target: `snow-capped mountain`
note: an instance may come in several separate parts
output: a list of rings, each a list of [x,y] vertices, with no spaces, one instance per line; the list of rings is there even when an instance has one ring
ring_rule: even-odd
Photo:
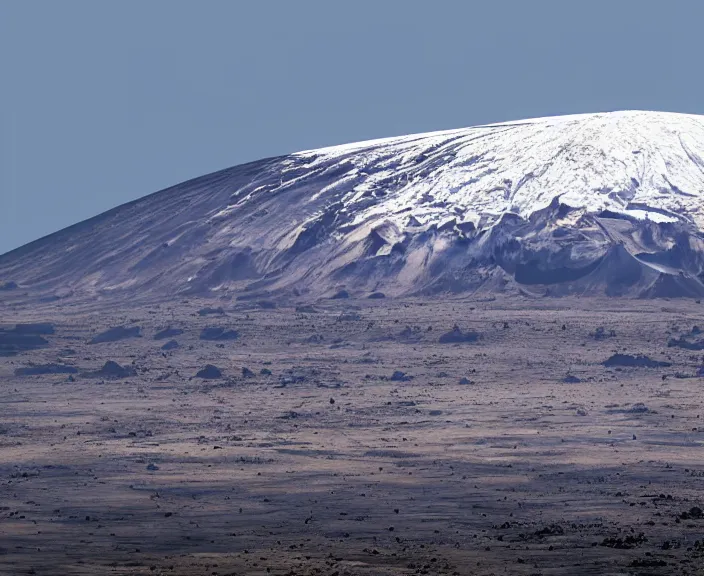
[[[256,297],[271,295],[329,296],[341,290],[360,296],[382,291],[386,296],[478,291],[522,291],[537,294],[596,294],[642,296],[698,296],[704,294],[704,116],[630,111],[544,118],[378,140],[307,151],[246,164],[194,179],[115,209],[0,256],[0,281],[37,295],[52,296],[113,294],[170,297],[178,293]]]

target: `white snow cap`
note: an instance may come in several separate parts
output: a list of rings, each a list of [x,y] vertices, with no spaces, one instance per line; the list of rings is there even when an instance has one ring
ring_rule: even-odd
[[[685,218],[704,228],[704,116],[644,111],[615,112],[549,117],[477,126],[469,128],[367,141],[300,152],[293,156],[311,160],[311,165],[338,160],[352,166],[343,176],[361,175],[355,188],[343,201],[354,211],[353,204],[383,181],[386,188],[390,178],[394,180],[393,191],[382,201],[356,215],[358,221],[403,211],[405,220],[411,214],[423,224],[446,218],[449,205],[458,216],[473,220],[473,215],[483,215],[492,220],[509,211],[525,217],[549,204],[557,195],[563,203],[592,212],[607,210],[658,221]]]

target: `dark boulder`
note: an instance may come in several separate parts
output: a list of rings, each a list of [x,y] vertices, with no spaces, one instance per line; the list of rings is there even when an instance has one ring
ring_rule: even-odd
[[[221,328],[223,327],[206,327],[201,332],[199,336],[201,340],[211,341],[234,340],[239,338],[239,334],[236,330]]]
[[[554,524],[549,525],[551,526],[547,526],[535,532],[535,536],[541,537],[552,536],[559,536],[564,534],[564,529],[560,525]]]
[[[413,377],[401,371],[398,371],[398,370],[393,372],[392,376],[390,378],[391,381],[410,381]]]
[[[177,349],[179,346],[178,342],[175,340],[170,340],[164,344],[161,348],[161,350],[166,351]]]
[[[92,374],[97,377],[108,378],[124,378],[134,376],[137,372],[131,367],[124,367],[114,361],[108,360],[100,370],[99,370]]]
[[[443,334],[439,338],[439,343],[470,343],[478,341],[480,334],[476,332],[472,331],[463,332],[456,324],[452,330]]]
[[[206,379],[217,379],[222,377],[222,373],[219,368],[211,364],[207,364],[200,370],[196,373],[196,377]]]
[[[589,335],[596,340],[604,340],[610,338],[617,336],[614,330],[610,330],[608,331],[602,326],[596,328],[594,332]]]
[[[606,367],[644,367],[648,368],[669,367],[673,364],[669,362],[654,360],[644,355],[630,355],[617,353],[608,358],[603,364]]]
[[[704,519],[704,513],[701,508],[697,506],[692,506],[688,511],[684,512],[680,515],[680,518],[686,520],[692,519],[697,520]]]

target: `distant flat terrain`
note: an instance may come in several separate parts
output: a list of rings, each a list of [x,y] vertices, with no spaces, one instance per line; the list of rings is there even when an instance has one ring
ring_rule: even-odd
[[[126,312],[103,301],[92,306],[49,303],[0,307],[0,574],[333,575],[689,575],[704,574],[704,380],[698,372],[704,361],[704,305],[694,300],[544,299],[339,299],[294,308],[231,301],[186,299],[167,304],[141,304]]]

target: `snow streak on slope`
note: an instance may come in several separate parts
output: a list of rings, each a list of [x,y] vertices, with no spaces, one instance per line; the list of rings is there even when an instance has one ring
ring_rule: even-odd
[[[168,296],[179,293],[252,295],[297,294],[326,295],[343,288],[362,294],[382,290],[391,295],[484,290],[529,291],[550,294],[591,293],[647,296],[704,294],[704,205],[704,117],[637,111],[545,118],[372,141],[308,151],[244,165],[199,178],[123,206],[0,257],[0,279],[44,295],[146,294]]]

